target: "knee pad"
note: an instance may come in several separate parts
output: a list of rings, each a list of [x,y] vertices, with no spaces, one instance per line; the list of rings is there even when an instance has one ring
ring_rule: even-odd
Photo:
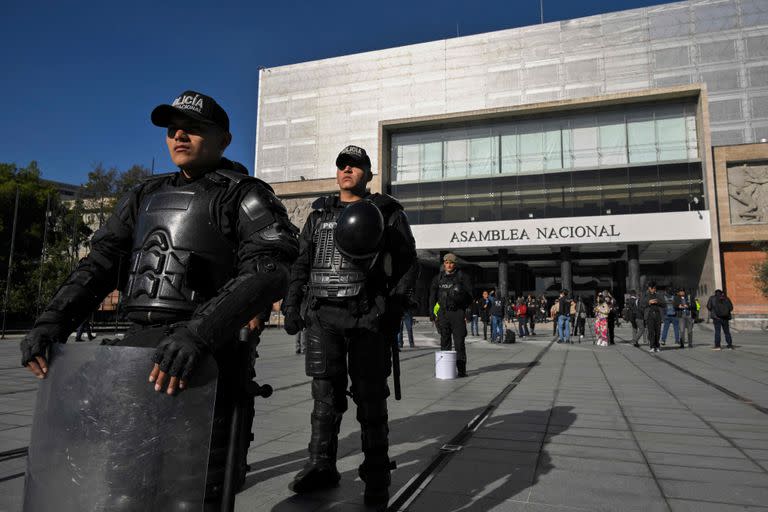
[[[312,382],[312,397],[315,401],[313,415],[332,414],[342,414],[348,409],[348,403],[346,393],[346,376],[343,376],[343,382],[340,378],[335,380],[329,379],[314,378]]]
[[[324,332],[309,328],[306,333],[306,375],[311,377],[322,378],[330,378],[341,375],[346,375],[346,351],[342,342],[334,337],[323,336]]]

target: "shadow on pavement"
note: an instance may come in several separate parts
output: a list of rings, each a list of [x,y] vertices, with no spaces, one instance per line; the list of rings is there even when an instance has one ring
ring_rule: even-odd
[[[523,369],[527,367],[532,364],[529,362],[522,362],[518,363],[502,363],[488,366],[471,370],[468,370],[468,375],[472,376],[486,373],[510,370],[518,370]],[[531,366],[537,366],[540,364],[536,362]]]
[[[544,442],[565,431],[574,423],[577,417],[571,406],[558,406],[551,409],[522,411],[514,413],[493,415],[475,432],[466,444],[432,480],[426,490],[439,492],[439,504],[430,493],[419,497],[409,510],[474,511],[482,512],[519,495],[537,482],[539,475],[546,474],[554,468]],[[392,495],[416,474],[416,468],[425,468],[445,444],[483,409],[441,411],[390,421],[390,444],[392,452],[399,452],[398,447],[414,445],[418,447],[392,457],[399,466],[393,473]],[[333,510],[336,506],[344,510],[354,510],[364,487],[361,482],[351,482],[357,478],[357,469],[342,471],[341,487],[326,491],[292,496],[274,505],[271,512],[285,512],[300,509],[304,504],[309,510],[324,504],[337,504],[322,510]],[[244,490],[281,475],[296,473],[302,468],[307,454],[305,449],[251,464],[251,473],[246,479]],[[339,440],[339,454],[359,453],[360,446],[359,430]],[[354,415],[348,412],[344,421],[354,421]],[[366,510],[361,503],[358,509]]]

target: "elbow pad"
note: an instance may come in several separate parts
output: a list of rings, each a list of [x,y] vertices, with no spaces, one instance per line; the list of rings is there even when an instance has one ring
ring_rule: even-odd
[[[199,336],[214,350],[234,340],[236,334],[250,319],[268,309],[285,295],[288,278],[288,267],[282,262],[278,262],[268,256],[259,257],[257,272],[240,275],[226,283],[215,297],[200,307],[186,326]]]

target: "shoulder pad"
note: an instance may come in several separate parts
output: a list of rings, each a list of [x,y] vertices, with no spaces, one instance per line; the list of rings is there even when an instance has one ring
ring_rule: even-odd
[[[266,182],[262,180],[257,178],[237,171],[226,169],[220,169],[213,172],[218,175],[226,178],[230,181],[236,184],[243,182],[256,182],[260,184],[270,192],[274,194],[274,189]]]
[[[144,183],[153,181],[166,178],[173,177],[178,173],[176,172],[170,172],[168,173],[154,174],[141,179],[140,183]]]
[[[311,205],[312,209],[320,211],[331,208],[333,206],[336,195],[330,195],[328,196],[323,196],[316,199]]]
[[[399,201],[390,195],[386,194],[375,193],[368,196],[367,198],[371,201],[384,212],[391,213],[398,210],[402,210],[403,208]]]

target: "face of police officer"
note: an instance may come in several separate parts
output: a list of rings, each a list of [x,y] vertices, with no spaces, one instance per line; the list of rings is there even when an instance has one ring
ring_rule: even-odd
[[[443,265],[446,273],[450,274],[454,272],[456,267],[456,263],[452,261],[444,261]]]
[[[337,169],[336,180],[340,190],[341,191],[355,194],[356,196],[360,196],[364,193],[366,184],[366,174],[363,169],[347,164],[342,169]]]
[[[181,169],[187,177],[194,177],[214,168],[221,158],[224,151],[231,141],[231,135],[216,125],[199,122],[182,116],[178,116],[172,120],[167,129],[166,142],[173,163]]]

